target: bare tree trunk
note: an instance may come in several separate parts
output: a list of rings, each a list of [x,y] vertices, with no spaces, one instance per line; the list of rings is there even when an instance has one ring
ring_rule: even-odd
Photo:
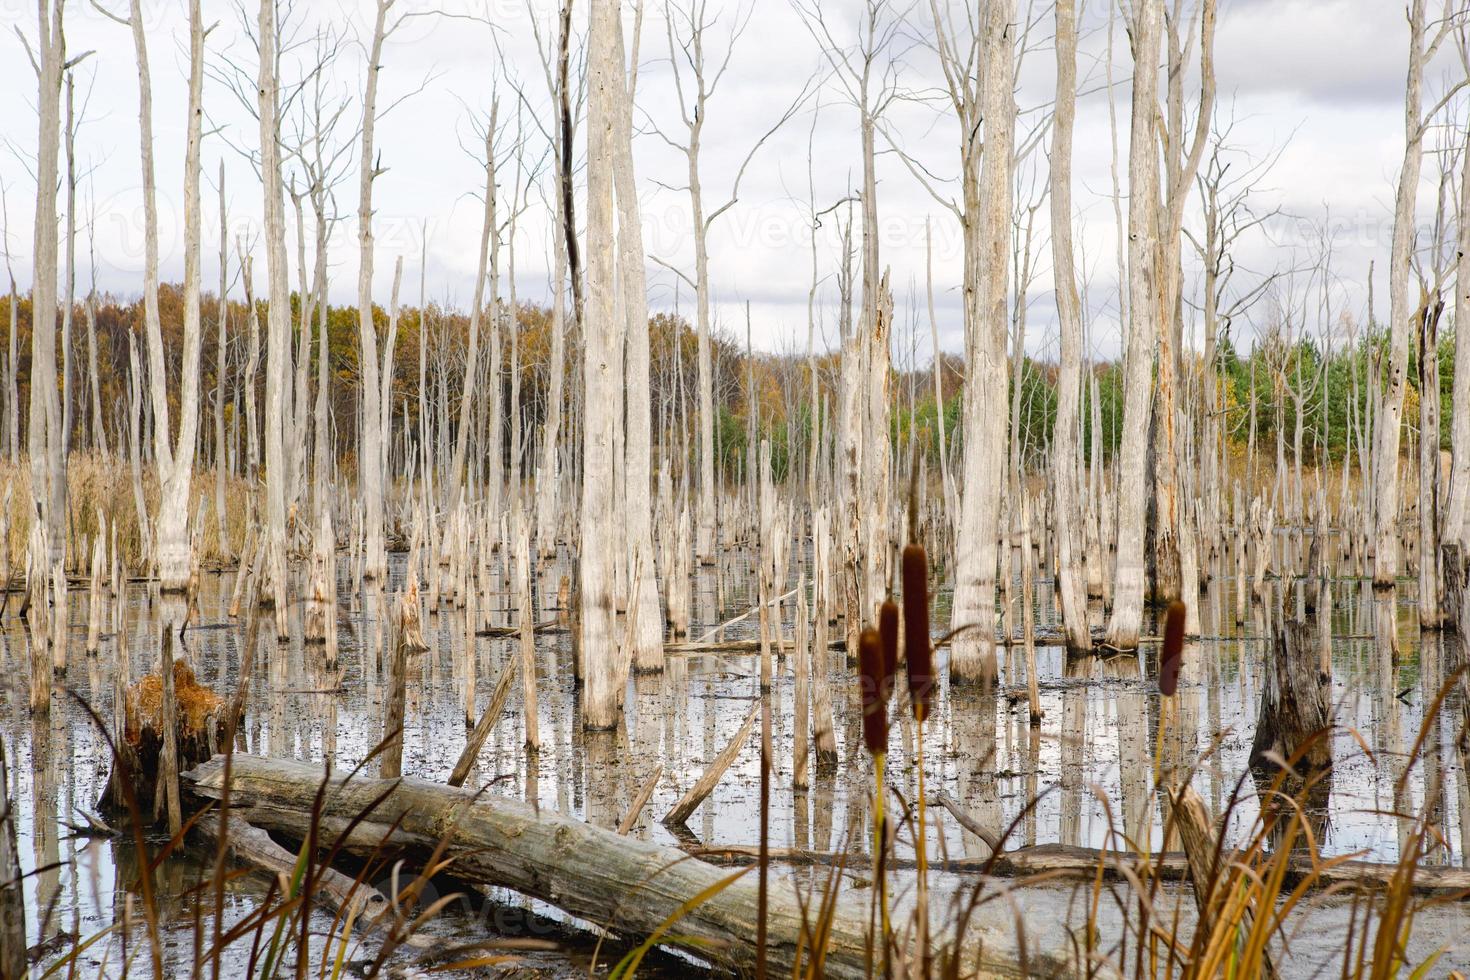
[[[1013,77],[1015,8],[1012,0],[988,3],[982,28],[982,74],[978,101],[966,100],[970,119],[962,115],[965,204],[964,210],[966,347],[967,377],[965,389],[963,483],[956,563],[952,624],[976,627],[956,637],[951,660],[951,678],[963,682],[979,681],[986,690],[995,685],[997,670],[995,651],[995,591],[1000,494],[997,476],[1005,472],[1007,371],[1006,345],[1014,119]],[[980,153],[978,120],[985,122],[984,153]]]
[[[278,638],[286,635],[286,478],[283,442],[286,404],[285,386],[290,366],[290,310],[279,136],[279,97],[277,67],[277,29],[274,0],[260,0],[258,34],[260,63],[258,88],[261,165],[264,195],[264,219],[268,288],[266,404],[265,408],[266,526],[264,569],[275,614]]]
[[[1079,654],[1091,649],[1085,584],[1081,570],[1075,459],[1078,454],[1079,389],[1082,349],[1080,300],[1076,290],[1072,236],[1071,158],[1076,96],[1076,62],[1077,30],[1074,0],[1057,0],[1055,7],[1056,93],[1050,161],[1051,229],[1055,290],[1060,332],[1060,370],[1057,386],[1057,407],[1051,454],[1057,552],[1058,602],[1069,652]]]
[[[537,469],[538,490],[536,500],[537,546],[542,557],[553,557],[556,552],[556,522],[559,509],[560,481],[558,451],[565,369],[565,283],[567,272],[566,252],[561,242],[553,243],[553,295],[550,322],[550,350],[549,377],[541,435],[540,460]]]
[[[225,395],[225,382],[228,346],[228,221],[225,191],[225,175],[223,158],[219,164],[219,211],[220,227],[219,256],[220,260],[217,323],[216,382],[214,402],[215,426],[215,502],[219,547],[222,556],[228,556],[230,552],[226,522],[226,502],[225,498],[226,466],[224,415]],[[92,368],[95,388],[95,362]],[[89,338],[93,332],[89,322]]]
[[[1448,498],[1442,530],[1443,543],[1459,545],[1463,551],[1470,543],[1470,137],[1461,154],[1462,168],[1460,185],[1455,310],[1455,344],[1451,420],[1451,467]]]
[[[4,372],[5,396],[5,446],[12,466],[19,466],[20,453],[19,430],[18,353],[19,295],[11,260],[10,249],[5,248],[6,269],[9,286],[8,302],[9,314],[9,343]],[[4,218],[0,236],[9,241],[8,199],[3,187],[0,187],[0,218]],[[93,324],[89,318],[89,328]]]
[[[498,101],[493,101],[484,134],[485,174],[484,209],[475,286],[469,324],[469,344],[465,363],[455,446],[446,485],[445,507],[457,507],[463,481],[471,418],[471,397],[475,388],[479,353],[481,320],[484,310],[484,295],[487,278],[492,281],[490,314],[492,345],[498,344],[498,332],[494,326],[498,317],[498,236],[496,230],[496,168],[493,143],[497,123]]]
[[[1418,616],[1421,629],[1438,629],[1444,622],[1440,591],[1441,500],[1440,457],[1440,391],[1437,350],[1438,324],[1443,308],[1443,302],[1437,296],[1425,296],[1423,304],[1415,316],[1418,347],[1418,379],[1421,397],[1418,457],[1418,501],[1419,507],[1418,552]]]
[[[1392,588],[1399,571],[1398,548],[1399,484],[1401,424],[1407,380],[1410,321],[1409,276],[1415,233],[1415,205],[1422,166],[1423,137],[1426,127],[1421,104],[1424,65],[1448,29],[1449,21],[1441,26],[1435,40],[1425,45],[1425,0],[1409,0],[1410,41],[1405,99],[1405,147],[1396,194],[1389,272],[1390,295],[1388,373],[1375,423],[1373,491],[1375,524],[1374,585],[1378,588]]]
[[[393,0],[378,0],[364,93],[359,174],[359,241],[358,308],[361,379],[361,410],[358,467],[358,480],[363,506],[365,560],[363,577],[375,581],[384,581],[387,573],[386,549],[384,535],[384,474],[381,466],[383,433],[381,427],[379,348],[372,306],[372,284],[374,252],[372,218],[372,184],[379,171],[373,157],[377,88],[387,12]]]
[[[1180,457],[1179,432],[1181,428],[1177,388],[1182,376],[1183,321],[1181,236],[1185,205],[1208,137],[1214,97],[1213,52],[1216,0],[1202,0],[1199,16],[1200,31],[1201,97],[1192,141],[1184,144],[1184,48],[1179,37],[1177,18],[1169,20],[1168,127],[1166,198],[1160,216],[1158,268],[1154,271],[1161,281],[1162,308],[1157,309],[1159,347],[1156,389],[1157,407],[1154,492],[1157,523],[1155,534],[1157,574],[1164,591],[1155,600],[1183,599],[1187,607],[1186,630],[1198,634],[1198,565],[1191,504],[1180,504],[1189,470]]]
[[[630,562],[629,581],[637,591],[630,599],[634,666],[641,671],[663,670],[662,616],[654,558],[651,505],[652,493],[652,465],[649,330],[642,232],[632,153],[633,104],[637,65],[632,65],[630,81],[614,105],[613,164],[618,216],[618,272],[625,323],[625,414],[626,420],[623,518]],[[626,58],[620,17],[613,20],[617,58],[621,67]],[[637,37],[632,45],[636,56]]]
[[[329,486],[332,476],[333,445],[328,405],[331,386],[329,324],[327,297],[327,242],[328,238],[327,195],[319,185],[313,192],[313,209],[316,229],[315,288],[318,294],[317,357],[317,388],[314,408],[313,483],[315,510],[319,513],[329,506]],[[425,312],[421,303],[421,318]]]
[[[28,436],[32,494],[35,506],[46,526],[50,553],[48,564],[65,561],[67,513],[66,461],[62,436],[60,401],[56,381],[57,180],[60,133],[59,100],[65,61],[63,18],[64,0],[40,0],[36,56],[38,63],[38,136],[36,164],[37,197],[34,215],[32,314],[32,361],[29,403]]]
[[[616,635],[615,588],[614,480],[617,416],[605,407],[617,403],[623,372],[622,322],[617,317],[617,267],[614,231],[614,171],[618,154],[616,135],[621,100],[627,95],[617,40],[618,0],[592,0],[588,41],[587,241],[586,306],[583,322],[583,379],[584,383],[583,450],[579,560],[581,637],[580,647],[584,663],[585,688],[584,727],[596,730],[614,728],[618,720],[621,654]]]
[[[943,357],[940,345],[934,298],[932,264],[932,241],[930,220],[926,216],[926,295],[931,338],[933,380],[936,410],[936,420],[941,490],[945,527],[945,538],[947,542],[952,531],[955,518],[949,467],[946,427],[946,412],[943,382]]]
[[[1163,0],[1139,0],[1133,25],[1134,65],[1130,153],[1128,236],[1129,327],[1125,370],[1123,428],[1118,458],[1117,525],[1113,608],[1105,642],[1118,649],[1135,649],[1141,629],[1144,586],[1144,523],[1147,506],[1146,463],[1150,422],[1154,350],[1157,333],[1157,151],[1155,132],[1157,61]]]
[[[151,80],[141,0],[131,0],[129,18],[136,56],[139,85],[139,128],[145,223],[144,311],[149,364],[149,384],[153,413],[154,458],[159,474],[160,492],[153,555],[162,592],[185,592],[193,569],[189,528],[191,479],[197,430],[200,335],[200,155],[204,32],[198,0],[190,3],[190,63],[184,201],[185,267],[183,299],[184,311],[184,344],[180,375],[178,443],[174,443],[159,306],[158,232],[153,151]]]
[[[61,400],[63,455],[69,456],[73,429],[72,369],[72,326],[74,311],[75,277],[76,195],[75,137],[77,124],[74,112],[74,71],[68,66],[65,75],[65,95],[66,109],[65,132],[66,177],[65,286],[61,320],[62,356]]]

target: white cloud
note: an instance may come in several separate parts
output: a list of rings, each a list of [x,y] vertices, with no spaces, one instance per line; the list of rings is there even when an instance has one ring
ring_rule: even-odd
[[[1393,183],[1402,149],[1402,81],[1406,32],[1401,5],[1380,0],[1238,0],[1222,3],[1217,51],[1221,96],[1239,118],[1232,140],[1257,159],[1287,144],[1263,189],[1261,206],[1316,220],[1329,208],[1342,229],[1337,263],[1345,301],[1362,305],[1367,264],[1385,252]],[[467,116],[487,108],[502,53],[525,88],[524,121],[536,159],[545,151],[536,123],[550,125],[543,77],[529,18],[554,31],[546,0],[452,0],[453,17],[427,15],[444,6],[427,0],[401,0],[397,8],[417,13],[388,45],[381,85],[383,105],[419,88],[379,123],[377,140],[387,172],[375,185],[376,295],[386,301],[396,255],[405,256],[405,301],[416,302],[423,228],[429,229],[427,283],[430,298],[465,305],[471,295],[480,222],[481,164],[461,147],[474,145]],[[738,202],[716,226],[709,247],[718,322],[743,333],[744,302],[750,299],[756,343],[762,347],[805,346],[811,267],[807,148],[813,119],[811,104],[765,146],[746,173]],[[86,121],[78,140],[84,209],[94,204],[98,286],[127,295],[138,291],[141,260],[135,69],[127,32],[78,2],[69,5],[69,50],[96,50],[79,71],[79,98],[91,86]],[[749,148],[823,63],[815,40],[783,0],[757,0],[752,18],[709,113],[702,157],[706,199],[722,203]],[[1101,67],[1088,67],[1105,49],[1105,13],[1093,3],[1082,46],[1089,93],[1078,111],[1074,194],[1100,353],[1116,352],[1112,148]],[[923,304],[926,218],[933,216],[936,292],[945,346],[960,346],[960,245],[956,222],[886,147],[878,165],[884,263],[890,264],[900,317],[908,317],[910,288],[919,290],[920,335],[928,336]],[[179,190],[182,182],[185,6],[178,0],[144,3],[149,19],[164,276],[181,275]],[[30,279],[34,77],[11,31],[11,55],[0,62],[0,113],[11,152],[0,156],[9,209],[8,241],[22,289]],[[635,141],[647,247],[662,260],[690,269],[689,207],[683,159],[649,130]],[[259,183],[234,146],[254,146],[255,122],[213,77],[206,86],[206,105],[220,132],[205,139],[205,175],[212,183],[219,159],[227,166],[232,236],[259,225]],[[815,196],[820,208],[840,199],[861,179],[856,114],[831,82],[824,87],[813,142]],[[891,121],[904,146],[941,178],[953,178],[958,166],[954,125],[939,100],[896,106]],[[639,118],[680,136],[660,4],[649,4],[640,54]],[[352,302],[356,280],[355,163],[335,195],[341,213],[331,244],[333,301]],[[551,228],[539,194],[517,234],[517,277],[522,297],[544,297]],[[1051,95],[1050,15],[1043,14],[1020,81],[1021,130],[1037,124]],[[940,80],[921,41],[928,33],[928,5],[913,6],[900,81],[914,93],[932,93]],[[212,1],[205,17],[221,21],[208,43],[211,61],[221,68],[226,54],[253,74],[253,52],[235,10]],[[1033,292],[1028,347],[1054,348],[1044,207],[1037,231],[1041,276]],[[369,29],[370,6],[358,0],[301,4],[308,30],[320,22],[360,34]],[[1276,236],[1243,243],[1242,262],[1261,271],[1290,261],[1291,228],[1278,224]],[[836,215],[828,215],[817,237],[822,300],[835,302],[832,274],[839,260]],[[363,60],[361,46],[347,45],[330,71],[330,83],[357,103]],[[1126,37],[1115,35],[1118,125],[1126,130],[1129,68]],[[217,218],[214,193],[206,189],[205,282],[215,281]],[[650,291],[655,306],[673,305],[676,278],[660,266],[650,265]],[[17,0],[0,0],[6,21],[33,33],[34,8]],[[512,124],[518,99],[500,77],[501,121]],[[828,17],[853,23],[854,2],[823,5]],[[507,160],[501,168],[501,201],[508,205],[515,173]],[[1431,161],[1420,206],[1426,221],[1433,205]],[[82,289],[90,275],[85,235],[78,247]],[[1441,56],[1429,85],[1438,87],[1454,58]],[[467,16],[489,14],[497,32]],[[688,288],[681,287],[683,310],[693,310]]]

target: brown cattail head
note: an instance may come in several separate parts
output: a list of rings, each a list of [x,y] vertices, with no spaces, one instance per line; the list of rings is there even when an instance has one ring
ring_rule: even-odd
[[[1160,656],[1158,681],[1160,692],[1166,696],[1172,696],[1177,690],[1178,678],[1182,660],[1185,629],[1186,608],[1183,602],[1176,600],[1167,609],[1162,652]]]
[[[902,550],[901,573],[904,607],[904,628],[909,688],[915,719],[921,722],[927,718],[932,700],[933,677],[927,584],[927,560],[923,545],[911,543]]]
[[[899,609],[890,597],[881,604],[879,612],[879,633],[883,654],[885,685],[880,693],[885,706],[890,699],[895,685],[898,655],[899,621]]]
[[[863,630],[859,638],[859,665],[863,714],[863,730],[865,746],[873,756],[886,754],[888,738],[888,722],[886,701],[883,695],[888,683],[885,671],[885,663],[881,640],[878,631],[870,627]]]

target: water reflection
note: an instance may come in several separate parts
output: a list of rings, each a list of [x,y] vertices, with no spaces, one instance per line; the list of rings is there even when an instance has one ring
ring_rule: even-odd
[[[1465,640],[1418,635],[1407,598],[1351,581],[1326,581],[1311,614],[1293,584],[1268,577],[1237,624],[1233,551],[1226,550],[1199,600],[1201,637],[1187,645],[1178,693],[1161,726],[1149,646],[1142,655],[1066,658],[1054,646],[1037,649],[1043,718],[1037,729],[1009,702],[1023,677],[1005,677],[996,696],[943,686],[924,734],[929,795],[950,794],[985,828],[1019,827],[1009,844],[1122,845],[1109,829],[1136,843],[1160,844],[1162,817],[1152,792],[1156,768],[1187,773],[1215,816],[1225,813],[1248,760],[1264,674],[1285,616],[1307,616],[1315,656],[1332,669],[1328,696],[1336,717],[1334,776],[1322,808],[1324,849],[1395,859],[1407,827],[1392,814],[1425,811],[1447,843],[1429,857],[1436,862],[1462,862],[1470,847],[1467,768]],[[632,833],[669,845],[678,838],[659,821],[739,727],[755,693],[755,658],[741,654],[670,655],[664,672],[631,679],[625,725],[615,733],[583,734],[568,633],[559,613],[565,564],[537,568],[532,595],[540,630],[534,642],[542,749],[529,753],[518,683],[466,783],[616,828],[651,772],[665,770]],[[176,650],[218,691],[232,693],[245,670],[250,686],[237,748],[256,754],[329,761],[340,772],[361,763],[381,737],[386,619],[403,584],[397,563],[383,586],[339,583],[339,648],[334,666],[321,646],[303,644],[300,606],[290,609],[288,642],[277,642],[269,620],[247,652],[246,616],[229,618],[234,576],[210,574]],[[64,931],[93,931],[136,908],[137,857],[126,843],[67,839],[59,821],[76,821],[75,807],[92,808],[109,771],[103,740],[75,702],[56,696],[49,721],[30,718],[26,685],[5,687],[0,729],[13,762],[10,792],[20,811],[20,847],[26,878],[31,943]],[[507,625],[500,557],[492,555],[457,587],[445,577],[440,594],[465,600],[424,609],[426,650],[409,661],[404,772],[443,781],[466,743],[466,717],[478,718],[506,661],[519,655],[518,639],[476,635],[484,621]],[[866,851],[872,772],[861,744],[857,689],[842,653],[823,651],[813,667],[830,673],[838,763],[812,766],[809,790],[791,789],[793,672],[783,664],[772,677],[774,764],[769,818],[773,846]],[[155,668],[163,630],[180,618],[169,602],[134,584],[115,606],[121,622],[104,636],[97,656],[81,655],[85,617],[72,616],[71,656],[63,680],[111,722],[116,688]],[[751,845],[758,839],[758,762],[752,738],[712,795],[689,820],[689,830],[705,845]],[[725,555],[695,574],[692,635],[748,608],[751,562]],[[933,809],[932,853],[985,857],[988,846]],[[906,719],[894,727],[889,768],[893,785],[912,796],[916,730]],[[23,627],[11,617],[0,631],[0,658],[11,677],[28,678],[30,649]],[[163,862],[153,879],[176,896],[204,872],[183,856]],[[1426,709],[1447,678],[1456,682],[1418,759],[1410,757]],[[1044,634],[1057,622],[1049,580],[1036,582],[1037,623]],[[1227,831],[1246,825],[1259,805],[1252,791],[1235,804]],[[757,628],[749,620],[724,630],[726,640],[751,638]],[[174,904],[169,920],[182,929],[190,920]],[[249,902],[244,886],[232,901]]]

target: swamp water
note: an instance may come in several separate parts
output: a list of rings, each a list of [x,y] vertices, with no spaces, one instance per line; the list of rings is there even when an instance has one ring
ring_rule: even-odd
[[[947,792],[984,826],[1008,831],[1008,846],[1044,843],[1123,848],[1123,838],[1160,845],[1163,821],[1149,793],[1156,756],[1198,765],[1193,784],[1215,815],[1237,798],[1226,833],[1250,825],[1257,803],[1247,766],[1273,618],[1300,601],[1288,583],[1270,581],[1273,596],[1235,625],[1233,580],[1218,576],[1200,601],[1201,639],[1190,643],[1165,745],[1157,744],[1159,704],[1146,645],[1141,657],[1087,658],[1067,665],[1059,647],[1037,648],[1043,723],[1028,725],[1021,647],[1001,651],[1006,684],[994,698],[941,684],[923,739],[928,796]],[[658,822],[738,729],[757,696],[759,660],[754,654],[670,654],[663,674],[634,676],[628,684],[625,724],[615,733],[582,733],[566,631],[537,633],[541,749],[526,753],[518,683],[467,784],[616,827],[642,784],[659,765],[665,772],[632,833],[661,843],[712,848],[754,846],[759,838],[759,741],[752,737],[714,792],[677,834]],[[28,644],[18,616],[6,616],[0,641],[4,681],[0,725],[9,755],[31,944],[49,941],[49,958],[115,924],[126,923],[76,957],[76,975],[124,975],[151,975],[141,907],[139,853],[129,838],[81,837],[68,828],[95,806],[111,767],[107,743],[81,702],[111,719],[113,640],[95,658],[84,655],[86,595],[71,592],[68,670],[58,683],[49,724],[32,722],[27,709]],[[1420,633],[1406,595],[1375,595],[1366,581],[1332,581],[1329,608],[1335,761],[1321,850],[1393,862],[1412,814],[1436,791],[1440,846],[1426,862],[1470,866],[1470,789],[1457,743],[1463,716],[1459,692],[1450,694],[1415,765],[1407,766],[1427,706],[1464,658],[1455,639]],[[278,645],[263,628],[237,751],[308,761],[331,757],[338,773],[362,763],[382,736],[385,619],[402,575],[400,555],[387,594],[340,587],[338,668],[324,669],[321,648],[302,645],[299,603],[291,608],[293,640]],[[774,769],[768,814],[771,846],[850,853],[847,894],[867,903],[872,766],[862,747],[856,682],[841,650],[817,661],[829,671],[839,760],[830,773],[813,764],[809,790],[791,789],[793,674],[780,657],[772,689]],[[502,891],[474,892],[427,924],[420,942],[395,954],[393,967],[410,973],[436,949],[499,935],[551,940],[557,951],[523,953],[515,964],[459,974],[586,975],[596,943],[556,910]],[[410,658],[403,758],[404,774],[443,782],[464,746],[464,610],[445,607],[422,620],[428,652]],[[212,848],[190,847],[153,870],[168,975],[189,975],[199,943],[214,927],[214,889],[194,890],[211,875]],[[1085,920],[1086,885],[1055,883],[1012,891],[977,915],[989,941],[1014,946],[1020,923],[1029,949],[1059,949]],[[238,681],[245,627],[227,616],[233,575],[203,575],[197,611],[174,656],[187,656],[201,682],[227,695]],[[1281,969],[1285,976],[1333,975],[1347,917],[1344,899],[1309,902]],[[727,557],[721,590],[712,569],[697,569],[692,636],[749,608],[755,599],[748,557]],[[1448,945],[1435,973],[1470,965],[1469,914],[1452,902],[1420,913],[1410,945],[1411,964]],[[135,678],[158,651],[157,599],[137,582],[129,587],[127,619]],[[987,847],[937,807],[930,808],[928,854],[984,857]],[[915,793],[914,728],[899,711],[890,739],[889,780],[908,800]],[[483,710],[502,664],[517,652],[515,637],[479,637],[476,711]],[[225,926],[246,916],[267,892],[267,877],[246,871],[226,883]],[[553,620],[562,562],[543,569],[536,583],[537,622]],[[974,880],[936,871],[930,881],[937,903]],[[1038,631],[1057,622],[1048,582],[1035,589]],[[644,965],[657,975],[686,975],[694,964],[670,955]],[[225,956],[223,976],[242,974],[249,961],[248,943]],[[723,631],[724,640],[755,637],[752,617]],[[896,900],[911,901],[912,877],[895,880]],[[810,883],[828,871],[777,871]],[[948,621],[947,595],[938,596],[935,623]],[[602,969],[622,955],[617,948],[599,951]],[[510,626],[514,614],[501,609],[493,621]],[[370,960],[376,944],[368,940],[357,954]],[[1193,915],[1181,889],[1180,914]]]

